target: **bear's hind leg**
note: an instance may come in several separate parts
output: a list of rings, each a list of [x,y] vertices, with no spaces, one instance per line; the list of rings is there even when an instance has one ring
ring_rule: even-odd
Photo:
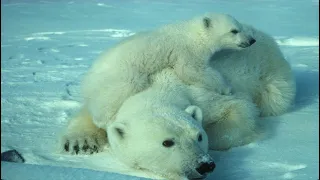
[[[213,150],[226,150],[235,147],[244,145],[250,143],[256,139],[258,134],[256,126],[256,121],[258,117],[258,110],[254,104],[250,101],[246,99],[243,99],[232,96],[221,96],[220,100],[213,100],[216,101],[211,106],[209,110],[214,115],[212,120],[211,118],[212,124],[209,119],[204,126],[206,131],[208,135],[209,143],[209,148]]]
[[[107,142],[106,131],[94,125],[91,117],[87,110],[83,107],[77,116],[76,116],[70,121],[65,134],[62,137],[60,143],[62,152],[73,154],[91,154],[96,153],[102,151],[104,146]]]
[[[257,92],[254,98],[254,102],[257,104],[261,111],[261,116],[273,116],[280,115],[286,112],[291,107],[294,100],[296,91],[296,87],[295,82],[293,76],[291,76],[291,72],[284,72],[289,70],[287,69],[283,70],[277,74],[276,73],[264,75],[265,76],[260,77],[261,85],[259,92]],[[290,77],[285,77],[285,75],[289,76]]]

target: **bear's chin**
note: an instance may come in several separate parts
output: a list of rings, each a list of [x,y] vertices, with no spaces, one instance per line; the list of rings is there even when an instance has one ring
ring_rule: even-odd
[[[200,180],[204,179],[209,175],[207,173],[202,175],[201,175],[198,173],[193,173],[193,174],[188,176],[188,179],[193,180]]]
[[[199,174],[196,170],[191,170],[187,173],[185,173],[186,175],[187,176],[183,179],[190,180],[198,180],[205,179],[208,175],[208,173],[202,174],[204,175]]]

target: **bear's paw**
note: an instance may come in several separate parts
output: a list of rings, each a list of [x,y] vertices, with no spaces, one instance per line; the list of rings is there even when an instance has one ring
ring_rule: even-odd
[[[62,151],[73,155],[76,154],[90,154],[97,153],[102,151],[104,146],[107,142],[106,132],[101,130],[102,131],[96,132],[85,132],[71,133],[67,134],[62,138],[61,147]]]

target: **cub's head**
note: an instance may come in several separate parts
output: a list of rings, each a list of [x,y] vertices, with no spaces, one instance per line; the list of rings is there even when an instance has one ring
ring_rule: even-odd
[[[257,41],[252,37],[251,32],[246,32],[240,23],[230,15],[222,14],[207,14],[197,19],[200,24],[201,28],[200,32],[202,40],[214,51],[225,49],[241,49],[246,48],[250,46]]]
[[[134,168],[150,171],[159,175],[170,179],[193,178],[200,178],[205,177],[208,173],[212,172],[215,167],[214,162],[208,154],[208,139],[206,134],[202,127],[202,113],[201,109],[195,106],[188,106],[185,110],[181,110],[170,108],[155,108],[152,112],[146,111],[135,112],[132,117],[128,117],[128,114],[118,114],[116,121],[107,128],[108,138],[112,152],[123,162]]]

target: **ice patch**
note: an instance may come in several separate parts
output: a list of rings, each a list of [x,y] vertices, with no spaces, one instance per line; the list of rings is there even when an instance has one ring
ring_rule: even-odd
[[[2,118],[1,123],[9,123],[7,124],[11,123],[11,121],[7,119],[3,119]]]
[[[76,30],[61,32],[41,32],[31,34],[33,35],[59,35],[69,33],[74,33],[91,32],[119,32],[128,33],[132,32],[132,31],[124,29],[90,29],[88,30]]]
[[[296,175],[290,172],[287,172],[289,173],[285,173],[283,176],[283,179],[293,179]]]
[[[49,37],[41,36],[39,37],[31,37],[23,38],[27,41],[34,40],[50,40],[50,38]]]
[[[305,64],[296,64],[292,66],[297,67],[303,67],[304,68],[309,66]]]
[[[45,102],[43,107],[50,108],[58,108],[62,109],[71,108],[79,108],[80,106],[80,104],[79,103],[75,101],[65,100],[55,100],[57,101],[49,102]]]
[[[44,61],[40,60],[35,61],[39,64],[43,64],[43,62]]]
[[[319,38],[303,37],[299,37],[285,38],[281,38],[277,37],[280,38],[275,41],[280,45],[285,46],[319,46]]]
[[[53,32],[42,32],[32,33],[32,37],[24,38],[27,40],[41,39],[46,38],[51,39],[48,37],[44,37],[44,35],[50,36],[55,35],[60,35],[74,33],[86,33],[99,32],[103,32],[112,33],[108,36],[113,37],[127,37],[135,34],[135,33],[129,30],[123,29],[92,29],[90,30],[79,30],[60,32],[61,31]],[[86,46],[88,45],[83,45]]]
[[[105,3],[97,3],[97,6],[108,7],[112,7],[112,6],[104,4]]]
[[[76,46],[83,47],[87,47],[89,45],[85,44],[79,44]]]
[[[62,123],[67,122],[68,118],[69,118],[67,113],[64,111],[58,113],[56,119],[54,120],[58,123]]]
[[[246,146],[249,148],[256,148],[257,146],[257,144],[255,143],[251,143]]]
[[[3,47],[11,47],[13,45],[1,45],[1,49]]]
[[[307,165],[303,164],[293,165],[285,163],[271,162],[265,162],[267,163],[263,163],[267,166],[272,168],[281,169],[288,171],[293,171],[303,169],[307,167]]]
[[[95,54],[99,54],[103,52],[104,51],[92,51],[88,53]]]
[[[24,82],[20,81],[18,82],[6,82],[6,84],[11,85],[23,85],[30,84],[34,84],[34,81],[22,81]]]
[[[41,32],[37,33],[33,33],[33,35],[37,36],[42,35],[61,35],[67,33],[65,32]]]
[[[3,4],[1,2],[1,6],[17,6],[26,5],[26,3],[17,3]]]
[[[134,35],[134,33],[125,33],[117,32],[114,34],[110,36],[113,37],[126,37]]]
[[[51,49],[52,52],[60,52],[60,50],[56,49]]]

